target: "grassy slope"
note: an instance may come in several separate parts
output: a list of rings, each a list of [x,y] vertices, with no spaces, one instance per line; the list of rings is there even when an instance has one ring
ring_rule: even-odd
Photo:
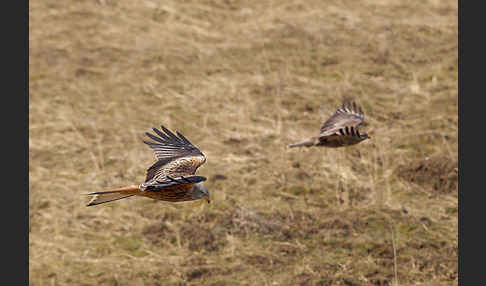
[[[30,182],[30,285],[389,285],[397,279],[400,285],[457,285],[457,208],[458,34],[456,1],[174,1],[93,1],[30,0],[30,58],[29,84]],[[206,154],[208,161],[197,173],[208,177],[206,184],[212,193],[212,205],[193,203],[174,204],[134,198],[86,209],[84,193],[142,182],[154,155],[141,141],[144,132],[161,124],[180,131]],[[345,98],[354,98],[364,109],[373,140],[345,149],[286,149],[286,145],[315,134],[322,123]]]

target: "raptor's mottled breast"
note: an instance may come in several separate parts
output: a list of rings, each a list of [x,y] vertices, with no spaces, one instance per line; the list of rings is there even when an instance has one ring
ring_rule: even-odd
[[[193,190],[194,188],[194,184],[188,184],[184,185],[179,185],[162,189],[157,191],[144,192],[140,195],[147,197],[157,200],[173,202],[191,201],[194,200]]]

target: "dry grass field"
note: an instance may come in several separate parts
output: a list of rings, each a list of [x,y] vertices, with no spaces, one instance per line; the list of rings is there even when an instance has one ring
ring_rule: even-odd
[[[204,1],[152,0],[33,0],[29,2],[30,57],[29,82],[29,257],[30,285],[436,285],[458,285],[458,14],[457,0],[408,1],[388,0],[337,1],[297,0]],[[85,193],[144,182],[146,168],[155,161],[151,149],[142,142],[144,132],[162,124],[181,132],[207,155],[207,161],[196,173],[209,178],[205,183],[212,195],[212,202],[167,203],[136,197],[88,208]],[[353,99],[363,107],[372,139],[346,149],[287,149],[287,145],[316,134],[323,122],[345,99]]]

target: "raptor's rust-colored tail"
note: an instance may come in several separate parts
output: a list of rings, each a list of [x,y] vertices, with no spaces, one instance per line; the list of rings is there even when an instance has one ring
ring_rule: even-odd
[[[302,142],[297,143],[288,145],[289,148],[298,147],[309,147],[314,145],[315,143],[314,144],[314,140],[313,138]]]
[[[133,186],[129,186],[111,190],[98,192],[89,193],[88,195],[94,196],[92,198],[87,205],[87,206],[91,206],[100,204],[117,200],[125,198],[130,197],[140,192],[139,186],[137,185],[131,185]]]

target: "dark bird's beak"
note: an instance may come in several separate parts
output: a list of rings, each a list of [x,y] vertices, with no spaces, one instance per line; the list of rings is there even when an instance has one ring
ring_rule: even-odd
[[[374,129],[369,129],[371,130],[368,130],[367,134],[366,132],[367,139],[371,139],[370,133],[373,133],[374,131]]]

